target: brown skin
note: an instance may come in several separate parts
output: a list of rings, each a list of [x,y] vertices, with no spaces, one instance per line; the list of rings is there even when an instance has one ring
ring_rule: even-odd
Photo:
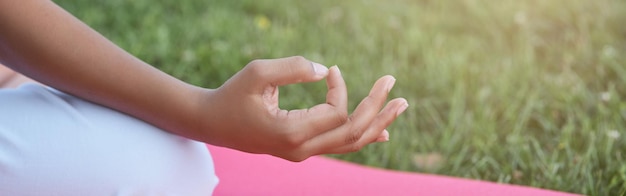
[[[15,72],[1,64],[0,65],[0,89],[5,88],[15,88],[25,83],[37,83],[37,82],[25,76]]]
[[[252,62],[217,89],[205,89],[187,84],[156,69],[126,52],[50,1],[46,0],[0,0],[0,63],[42,83],[71,94],[134,116],[172,133],[211,144],[253,153],[265,153],[293,161],[300,161],[317,154],[354,152],[373,142],[388,140],[388,133],[385,129],[408,105],[404,98],[393,99],[383,108],[389,91],[396,80],[390,76],[381,77],[374,85],[370,93],[359,105],[350,116],[347,111],[347,94],[345,84],[338,68],[327,69],[301,57],[292,57],[268,60],[256,60]],[[278,86],[304,82],[318,81],[326,78],[328,87],[327,102],[308,109],[287,111],[278,108]]]

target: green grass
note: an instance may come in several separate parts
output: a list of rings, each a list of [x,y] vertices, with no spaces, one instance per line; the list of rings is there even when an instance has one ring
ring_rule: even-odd
[[[577,0],[479,1],[475,0],[309,1],[201,1],[187,0],[156,3],[147,0],[64,1],[58,3],[120,46],[149,63],[190,83],[215,88],[253,59],[301,55],[327,65],[339,64],[347,83],[352,109],[379,76],[392,73],[398,80],[392,95],[406,97],[411,106],[390,128],[391,142],[372,145],[357,153],[331,156],[373,166],[393,169],[446,175],[524,185],[590,195],[620,195],[626,192],[626,11],[626,0]],[[281,106],[285,108],[299,108],[311,106],[324,100],[324,83],[286,86],[281,93]],[[440,157],[433,165],[425,166],[414,163],[415,155],[435,155]]]

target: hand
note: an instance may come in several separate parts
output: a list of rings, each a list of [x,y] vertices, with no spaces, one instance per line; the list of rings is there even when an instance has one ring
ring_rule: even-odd
[[[352,114],[348,116],[347,107],[347,92],[345,83],[338,68],[335,66],[330,69],[301,57],[290,57],[279,59],[253,61],[216,90],[205,91],[203,113],[208,114],[204,119],[205,141],[212,144],[236,149],[252,153],[266,153],[292,161],[302,161],[313,155],[333,153],[344,153],[357,151],[369,143],[380,141],[387,141],[389,136],[385,128],[401,113],[409,106],[404,98],[393,99],[381,110],[395,81],[392,76],[384,76],[375,83],[369,95],[360,103]],[[278,108],[278,87],[294,83],[318,81],[327,78],[328,91],[325,102],[308,109],[286,111]]]

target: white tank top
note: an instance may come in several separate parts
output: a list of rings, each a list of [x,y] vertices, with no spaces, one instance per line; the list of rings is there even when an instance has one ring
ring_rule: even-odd
[[[111,109],[95,104],[50,88],[34,84],[26,84],[17,89],[0,90],[0,195],[193,195],[210,195],[218,182],[211,157],[205,144],[168,133],[142,121]]]

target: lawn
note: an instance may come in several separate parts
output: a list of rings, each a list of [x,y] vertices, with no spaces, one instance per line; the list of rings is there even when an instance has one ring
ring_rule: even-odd
[[[339,65],[347,82],[352,110],[377,78],[386,74],[394,75],[398,80],[391,96],[406,98],[411,106],[389,129],[392,141],[368,146],[358,153],[330,156],[367,165],[392,169],[445,175],[523,185],[590,195],[623,195],[626,191],[626,62],[626,0],[528,0],[524,1],[504,0],[401,0],[379,1],[370,0],[320,1],[244,1],[188,0],[157,2],[145,0],[70,1],[61,0],[57,3],[131,53],[160,69],[188,82],[214,89],[253,59],[301,55],[326,65]],[[305,108],[324,101],[325,86],[321,83],[288,86],[281,89],[281,108]]]

